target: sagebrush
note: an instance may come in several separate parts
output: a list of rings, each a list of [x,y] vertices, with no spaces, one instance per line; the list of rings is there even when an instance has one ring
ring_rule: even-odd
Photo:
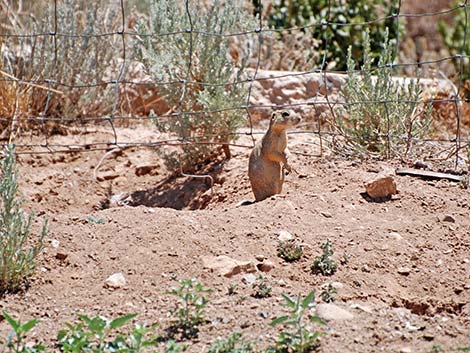
[[[235,84],[242,79],[246,66],[246,57],[237,68],[230,54],[230,38],[225,35],[249,28],[255,28],[253,17],[233,0],[223,1],[215,0],[213,6],[207,7],[190,2],[187,9],[170,0],[156,0],[149,3],[149,22],[142,21],[138,22],[137,31],[141,34],[136,47],[147,69],[157,84],[160,92],[175,115],[164,120],[157,118],[158,126],[178,136],[183,153],[166,154],[167,164],[172,168],[190,168],[204,162],[222,147],[226,157],[231,156],[227,144],[236,139],[236,129],[244,123],[244,110],[233,110],[234,107],[245,106],[247,99],[247,84]],[[177,33],[170,38],[165,33]],[[142,35],[151,32],[152,36]],[[163,84],[171,81],[173,84]]]
[[[18,186],[17,173],[15,161],[15,149],[13,145],[7,145],[4,150],[0,166],[1,179],[0,180],[0,294],[9,291],[14,291],[22,288],[28,278],[34,274],[37,264],[36,258],[43,248],[43,241],[47,231],[47,219],[43,224],[42,228],[38,237],[32,238],[30,233],[31,223],[34,216],[31,212],[27,217],[22,209],[23,203],[18,195]]]

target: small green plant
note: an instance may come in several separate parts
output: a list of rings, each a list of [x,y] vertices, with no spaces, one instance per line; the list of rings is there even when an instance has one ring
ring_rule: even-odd
[[[458,347],[457,350],[462,351],[470,351],[470,346],[466,347]]]
[[[253,297],[258,299],[270,297],[272,294],[272,288],[269,284],[266,279],[263,275],[260,275],[257,280],[253,283],[252,288],[253,286],[254,291],[252,294]]]
[[[323,301],[327,303],[334,302],[335,300],[334,294],[338,293],[337,292],[337,290],[330,282],[327,287],[320,293],[320,296]]]
[[[470,80],[470,62],[469,58],[470,52],[469,42],[470,34],[470,27],[467,23],[469,14],[468,7],[461,6],[452,18],[452,23],[450,24],[444,21],[438,21],[438,30],[446,47],[451,55],[462,55],[462,57],[453,59],[453,61],[457,74],[459,74],[462,68],[462,81]],[[458,0],[453,2],[453,6],[465,5],[462,1]],[[468,87],[464,90],[468,99],[470,96],[470,89]],[[466,45],[464,45],[464,40],[466,39]],[[460,68],[460,62],[462,63],[462,67]]]
[[[131,320],[137,316],[137,314],[130,314],[122,316],[112,320],[99,316],[91,318],[85,315],[78,314],[80,320],[77,324],[65,323],[68,329],[60,330],[57,339],[59,345],[62,352],[67,353],[90,352],[128,352],[140,352],[147,348],[158,345],[157,336],[150,336],[151,332],[155,330],[156,325],[149,327],[137,324],[129,334],[117,333],[117,331]]]
[[[320,246],[323,251],[322,255],[318,256],[314,261],[311,267],[313,273],[317,274],[321,274],[326,276],[330,276],[334,274],[337,269],[337,265],[336,261],[332,258],[333,252],[334,254],[331,244],[332,243],[328,240]]]
[[[431,349],[431,353],[442,353],[442,349],[440,345],[436,344],[434,344]]]
[[[42,344],[37,344],[31,347],[26,346],[24,342],[28,332],[35,327],[39,320],[34,319],[27,322],[23,324],[18,320],[16,320],[12,317],[6,312],[3,312],[2,316],[7,320],[12,329],[11,333],[8,335],[6,343],[0,340],[0,351],[10,353],[33,353],[44,352],[47,348]],[[4,345],[6,346],[6,350],[1,347]]]
[[[189,279],[185,280],[179,280],[179,287],[174,287],[168,292],[178,298],[178,305],[176,309],[171,312],[176,320],[176,324],[171,327],[170,331],[174,334],[178,332],[185,338],[193,337],[197,335],[199,325],[205,322],[204,316],[204,312],[208,302],[205,295],[212,292],[212,290],[206,288],[199,282],[195,279]]]
[[[299,296],[293,298],[286,294],[282,294],[285,301],[284,305],[290,310],[289,315],[282,316],[275,319],[269,325],[276,326],[283,323],[285,329],[279,335],[275,343],[275,347],[269,350],[269,352],[278,353],[286,353],[290,352],[301,353],[311,352],[319,347],[319,339],[322,333],[318,331],[314,331],[310,325],[314,323],[322,325],[325,323],[318,316],[308,316],[308,310],[313,305],[315,297],[315,291],[313,290],[303,299]]]
[[[247,65],[248,54],[237,67],[230,54],[230,38],[225,34],[256,28],[255,18],[233,0],[226,1],[216,0],[208,7],[196,2],[190,2],[187,9],[181,6],[181,2],[170,0],[157,0],[149,2],[150,14],[148,23],[141,21],[135,26],[138,33],[155,33],[155,36],[140,36],[136,46],[144,63],[156,82],[177,82],[171,85],[163,84],[158,86],[159,91],[176,114],[166,119],[156,119],[159,128],[176,134],[180,140],[183,153],[179,155],[176,153],[164,155],[169,168],[184,167],[194,167],[213,157],[214,153],[222,148],[226,156],[230,156],[228,144],[236,138],[235,130],[242,125],[244,117],[243,110],[235,111],[231,108],[246,105],[247,93],[247,85],[233,83],[240,80]],[[178,33],[171,39],[159,33]]]
[[[219,339],[209,348],[208,353],[252,353],[254,350],[251,343],[244,340],[241,334],[235,331],[232,335],[225,339]]]
[[[284,260],[288,262],[293,262],[299,260],[303,254],[303,247],[294,240],[289,240],[285,241],[280,241],[278,244],[277,251],[277,255]]]
[[[227,294],[230,295],[234,295],[238,293],[238,286],[239,285],[231,283],[233,284],[230,284],[227,290]]]
[[[22,203],[17,196],[18,189],[17,172],[15,168],[15,151],[14,146],[10,145],[5,147],[0,167],[1,176],[0,183],[0,294],[9,291],[19,290],[27,279],[34,274],[37,265],[36,258],[43,248],[43,240],[47,232],[47,218],[45,221],[38,239],[35,241],[30,241],[30,227],[34,216],[32,213],[26,218],[21,208]]]
[[[375,60],[371,55],[369,32],[366,28],[363,41],[364,45],[363,59],[364,63],[360,71],[356,71],[356,64],[352,56],[352,48],[348,48],[348,77],[342,91],[346,104],[336,110],[337,119],[334,123],[334,127],[348,142],[341,147],[352,146],[352,153],[367,154],[376,154],[387,157],[399,156],[407,159],[413,139],[424,137],[429,130],[431,121],[430,117],[432,105],[422,103],[422,91],[418,79],[408,79],[407,84],[404,79],[394,79],[392,75],[393,47],[388,39],[387,30],[383,44],[383,48],[379,55],[376,68],[372,69]]]

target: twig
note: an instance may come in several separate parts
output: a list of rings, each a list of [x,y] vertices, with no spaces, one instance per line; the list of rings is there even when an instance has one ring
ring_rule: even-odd
[[[44,87],[46,86],[39,85],[32,83],[23,81],[1,70],[0,69],[0,74],[1,74],[17,82],[18,83],[27,85],[33,87],[41,89],[55,93],[59,94],[63,96],[64,94],[63,92],[52,88]]]

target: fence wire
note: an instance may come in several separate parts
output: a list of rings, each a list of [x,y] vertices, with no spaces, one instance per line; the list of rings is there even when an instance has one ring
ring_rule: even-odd
[[[26,143],[18,137],[16,144],[18,154],[35,154],[72,152],[77,153],[106,150],[114,148],[175,146],[187,144],[206,144],[203,139],[211,136],[206,135],[189,138],[170,138],[140,142],[127,141],[119,135],[119,127],[122,123],[141,122],[158,119],[180,119],[184,116],[194,116],[224,112],[244,113],[248,131],[236,132],[230,135],[249,135],[255,141],[253,113],[260,109],[292,109],[307,107],[315,109],[326,106],[334,116],[334,107],[362,103],[383,104],[387,115],[389,103],[410,103],[453,104],[455,111],[455,134],[447,138],[413,138],[411,142],[451,143],[457,167],[463,151],[470,143],[468,137],[462,137],[462,107],[469,99],[463,98],[465,61],[469,61],[468,49],[468,0],[442,10],[422,13],[403,13],[401,0],[395,1],[396,13],[357,23],[339,23],[331,20],[332,0],[328,1],[326,16],[321,22],[281,29],[270,28],[262,15],[258,16],[256,28],[247,28],[242,31],[231,33],[219,33],[204,31],[193,27],[193,15],[190,10],[190,0],[182,1],[182,16],[186,16],[190,26],[183,31],[173,31],[162,33],[140,33],[129,25],[130,17],[126,10],[126,0],[117,0],[119,24],[118,30],[99,33],[68,33],[59,27],[59,0],[54,0],[49,2],[52,9],[47,22],[49,26],[48,30],[39,30],[32,33],[11,33],[7,30],[0,31],[0,44],[10,41],[29,40],[33,41],[42,40],[52,42],[52,61],[43,65],[50,65],[51,77],[39,78],[29,78],[0,66],[0,84],[12,84],[19,93],[19,87],[28,86],[45,92],[46,96],[39,114],[33,115],[20,114],[16,106],[11,109],[14,113],[0,117],[0,125],[11,129],[21,123],[31,123],[43,127],[43,141],[39,143]],[[389,20],[393,21],[397,34],[393,60],[383,65],[370,68],[371,75],[382,68],[399,69],[428,67],[432,68],[439,64],[457,62],[457,79],[453,85],[454,91],[450,97],[434,97],[420,101],[408,100],[370,100],[357,103],[347,103],[330,97],[328,86],[328,75],[346,74],[348,72],[328,69],[327,50],[333,31],[350,26],[365,28],[374,24],[385,24]],[[396,63],[402,42],[399,29],[402,20],[428,17],[430,21],[442,15],[455,16],[462,11],[466,14],[461,53],[433,59]],[[194,58],[193,43],[194,35],[230,38],[240,38],[250,36],[256,39],[252,56],[252,67],[247,76],[230,82],[200,82],[192,77],[191,72]],[[138,38],[166,38],[169,42],[179,36],[189,37],[188,64],[185,79],[153,80],[129,79],[126,75],[132,63],[129,53],[132,41]],[[303,72],[273,72],[267,77],[260,74],[264,69],[262,59],[265,41],[268,36],[307,31],[317,27],[324,29],[326,38],[319,66]],[[75,80],[71,83],[63,79],[58,62],[60,40],[88,41],[111,37],[119,48],[112,56],[118,68],[112,71],[113,77],[96,77],[94,81],[86,82]],[[326,94],[323,99],[318,97],[319,93],[300,102],[279,104],[260,104],[253,101],[254,84],[291,78],[304,78],[310,75],[321,75]],[[89,89],[113,87],[113,104],[107,114],[85,115],[79,117],[63,115],[59,117],[49,114],[54,96],[64,94],[63,90],[75,90],[81,93]],[[127,89],[159,87],[181,87],[181,95],[175,109],[156,115],[123,112],[121,106]],[[188,90],[203,87],[227,87],[245,84],[247,91],[245,104],[228,108],[188,111],[183,108]],[[104,127],[108,126],[112,137],[107,141],[90,143],[85,141],[74,144],[57,144],[49,141],[48,123],[73,124],[86,132],[88,125]],[[307,133],[325,138],[335,139],[345,134],[323,127],[319,119],[307,130],[293,132],[301,134]],[[390,150],[391,138],[403,138],[403,136],[393,136],[389,131],[383,135],[387,142],[386,148]],[[0,134],[4,139],[0,143],[1,148],[13,141],[5,140],[5,131]],[[232,143],[227,145],[250,147],[242,144]],[[364,72],[364,67],[354,72]]]

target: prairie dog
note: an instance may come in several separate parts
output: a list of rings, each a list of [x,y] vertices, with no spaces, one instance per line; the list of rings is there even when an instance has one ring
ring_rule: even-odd
[[[302,119],[297,115],[292,115],[286,111],[277,111],[272,114],[268,130],[260,141],[256,143],[250,155],[248,173],[251,185],[256,201],[261,201],[275,194],[281,193],[284,180],[284,169],[289,172],[296,171],[288,164],[286,151],[287,143],[287,137],[286,130],[291,127],[299,123]]]

